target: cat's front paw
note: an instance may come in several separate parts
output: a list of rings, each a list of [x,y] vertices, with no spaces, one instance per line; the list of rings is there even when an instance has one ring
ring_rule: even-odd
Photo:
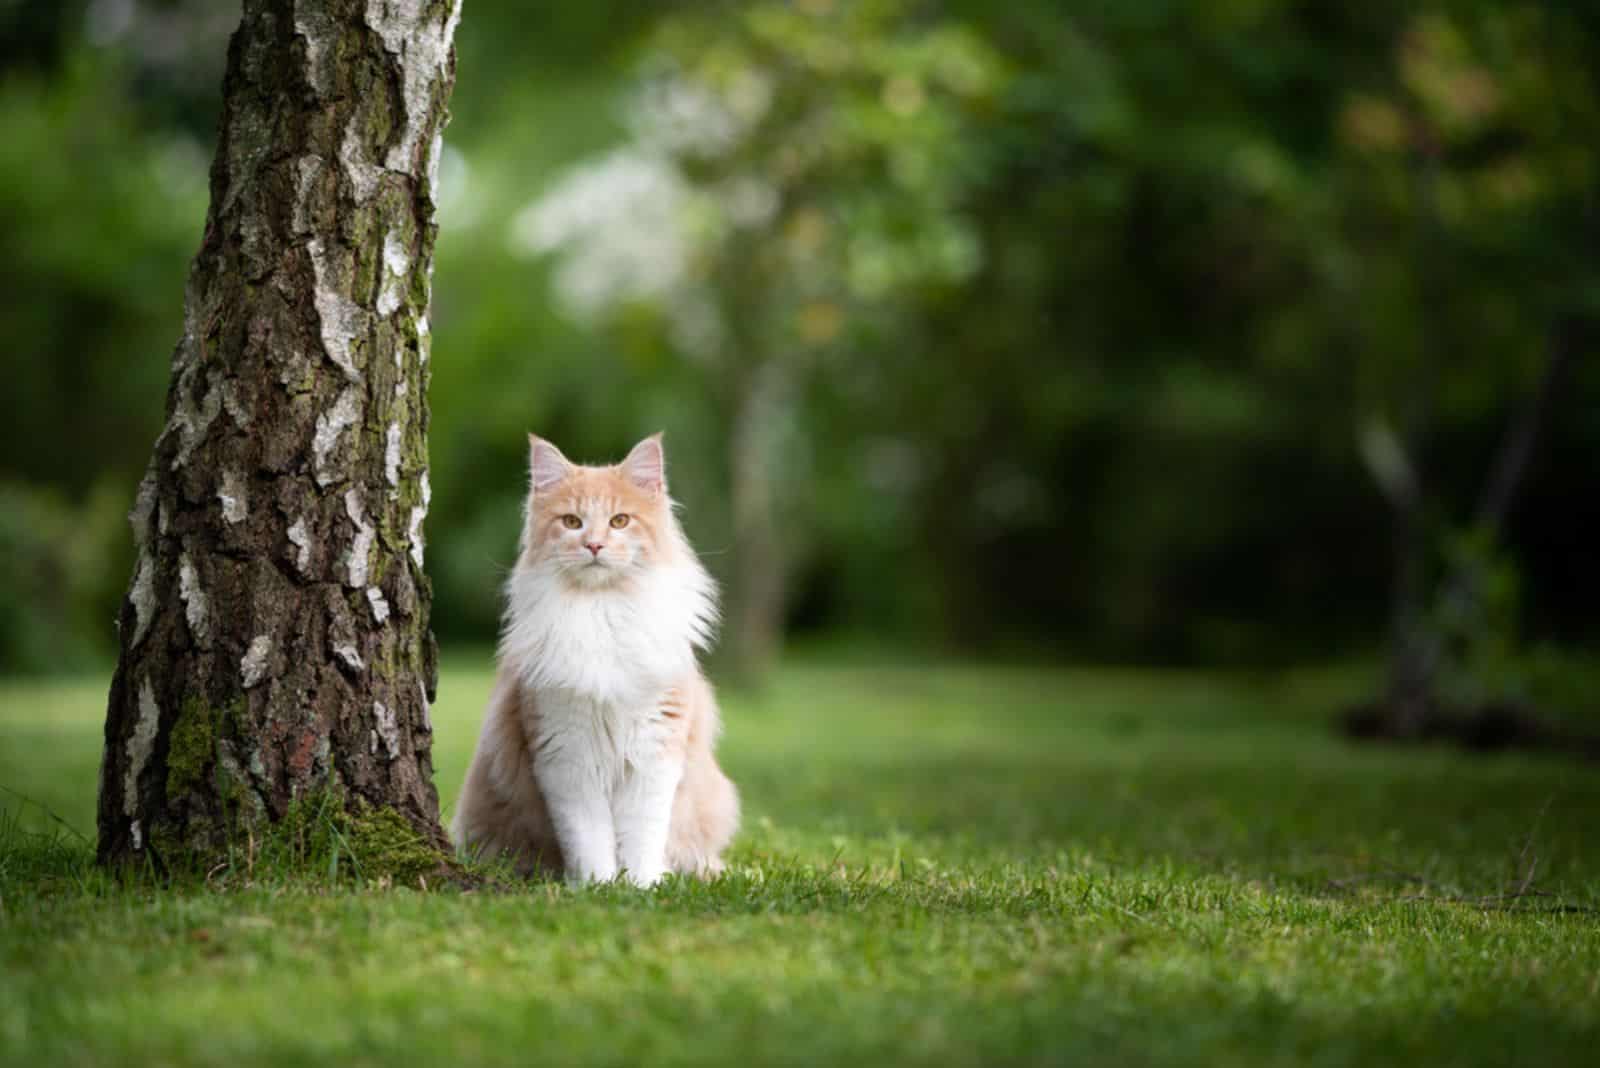
[[[637,871],[625,868],[622,873],[623,878],[633,886],[643,889],[649,889],[659,885],[665,873],[661,870],[642,869]]]
[[[579,886],[600,883],[613,882],[618,876],[618,869],[615,861],[597,857],[586,863],[582,862],[568,866],[565,873],[566,882],[570,885]]]

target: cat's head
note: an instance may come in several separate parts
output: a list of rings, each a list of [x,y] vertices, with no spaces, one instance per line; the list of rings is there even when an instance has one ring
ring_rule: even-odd
[[[530,434],[530,488],[522,551],[525,564],[558,574],[581,588],[606,588],[674,559],[680,540],[667,491],[660,433],[640,441],[619,465],[596,467],[570,463],[554,444]]]

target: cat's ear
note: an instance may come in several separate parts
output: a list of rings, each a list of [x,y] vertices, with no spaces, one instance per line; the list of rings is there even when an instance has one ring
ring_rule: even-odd
[[[639,442],[630,452],[621,465],[623,472],[636,486],[653,496],[665,490],[664,454],[662,442],[662,434],[658,432]]]
[[[531,486],[536,493],[546,489],[566,478],[572,470],[572,465],[556,446],[535,435],[529,434]]]

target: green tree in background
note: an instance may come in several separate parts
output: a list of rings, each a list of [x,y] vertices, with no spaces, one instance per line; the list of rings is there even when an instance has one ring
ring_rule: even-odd
[[[1600,219],[1596,200],[1600,147],[1578,132],[1600,130],[1600,98],[1589,59],[1597,42],[1584,19],[1543,5],[1477,5],[1413,15],[1394,40],[1389,67],[1370,90],[1350,93],[1339,121],[1342,266],[1327,282],[1351,308],[1348,344],[1356,360],[1358,402],[1367,408],[1361,438],[1363,457],[1391,507],[1393,535],[1391,642],[1385,730],[1405,737],[1425,733],[1442,714],[1438,704],[1526,700],[1527,680],[1516,664],[1515,574],[1503,543],[1520,492],[1580,361],[1591,359],[1600,307]],[[1503,425],[1492,452],[1480,455],[1466,485],[1441,485],[1449,430],[1465,417]]]
[[[876,0],[863,4],[762,4],[669,20],[647,47],[644,75],[633,96],[628,143],[573,173],[522,213],[518,234],[531,251],[563,253],[556,289],[567,306],[590,320],[659,320],[663,343],[711,397],[728,486],[733,562],[727,640],[740,673],[759,679],[778,653],[790,577],[814,536],[802,487],[826,441],[808,394],[814,378],[871,379],[880,350],[894,350],[895,312],[927,290],[959,286],[972,276],[983,254],[975,228],[960,210],[973,173],[978,124],[1003,90],[1004,66],[975,33],[954,24],[917,21],[903,2]],[[863,427],[830,428],[859,439]]]

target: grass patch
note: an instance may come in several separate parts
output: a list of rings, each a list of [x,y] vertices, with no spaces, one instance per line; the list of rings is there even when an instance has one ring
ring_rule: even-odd
[[[656,892],[521,882],[502,892],[417,891],[412,884],[258,858],[222,889],[119,883],[93,868],[91,847],[21,794],[91,832],[105,680],[0,684],[0,786],[0,857],[0,1062],[29,1065],[338,1063],[344,1065],[741,1062],[1359,1064],[1588,1063],[1600,1022],[1600,785],[1591,768],[1546,758],[1355,748],[1332,735],[1327,718],[1349,691],[1335,675],[1249,679],[1204,675],[856,663],[834,658],[790,665],[765,695],[728,701],[725,764],[744,792],[746,819],[727,877],[711,885],[674,880]],[[491,679],[482,658],[447,660],[434,717],[441,797],[453,804]]]

